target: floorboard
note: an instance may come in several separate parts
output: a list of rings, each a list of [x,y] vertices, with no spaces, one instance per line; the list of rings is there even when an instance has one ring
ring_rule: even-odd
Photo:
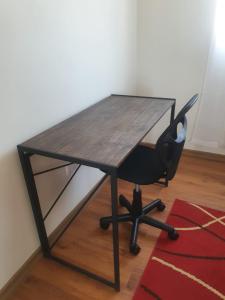
[[[8,300],[38,300],[42,299],[53,300],[88,300],[104,300],[131,299],[141,275],[142,274],[150,256],[160,232],[156,229],[141,225],[138,243],[141,247],[141,251],[139,255],[135,257],[130,254],[128,245],[130,224],[119,224],[120,236],[121,289],[120,294],[110,288],[72,271],[53,262],[41,257],[35,261],[31,269],[22,281],[13,291]],[[63,257],[88,269],[108,278],[112,278],[112,261],[111,228],[106,231],[99,229],[99,218],[110,213],[110,189],[109,184],[107,181],[102,188],[98,191],[76,220],[72,224],[65,234],[58,242],[54,248],[54,253]],[[144,204],[156,198],[160,198],[166,203],[166,210],[163,212],[155,212],[153,216],[165,221],[175,198],[181,199],[202,205],[225,211],[225,163],[197,157],[184,156],[181,161],[180,166],[175,179],[171,181],[168,188],[159,185],[145,186],[142,188]],[[119,181],[119,192],[131,199],[133,186],[123,181]],[[120,212],[125,211],[121,207]]]

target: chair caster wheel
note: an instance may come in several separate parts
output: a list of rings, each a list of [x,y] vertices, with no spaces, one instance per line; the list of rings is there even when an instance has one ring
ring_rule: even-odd
[[[101,229],[106,230],[109,228],[110,224],[111,223],[105,222],[107,221],[100,220],[100,225]]]
[[[177,240],[179,237],[179,235],[176,231],[175,229],[174,231],[168,232],[168,237],[172,240]]]
[[[141,248],[136,244],[132,246],[130,246],[130,253],[133,253],[131,254],[136,255],[140,252]]]
[[[157,207],[158,211],[164,211],[164,210],[166,207],[164,203],[162,202],[161,201]]]

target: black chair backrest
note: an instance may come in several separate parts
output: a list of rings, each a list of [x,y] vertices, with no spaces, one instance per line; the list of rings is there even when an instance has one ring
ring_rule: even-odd
[[[175,176],[176,172],[185,142],[187,130],[187,121],[186,114],[198,99],[198,93],[191,98],[181,110],[178,114],[173,122],[167,128],[162,134],[159,138],[156,144],[156,149],[155,149],[159,156],[159,158],[163,165],[163,168],[165,168],[165,176],[167,180],[171,180]]]

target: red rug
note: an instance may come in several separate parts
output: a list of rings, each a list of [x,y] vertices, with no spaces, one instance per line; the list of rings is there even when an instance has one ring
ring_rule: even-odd
[[[166,232],[162,232],[138,286],[135,294],[133,300],[148,300],[152,299],[173,300],[204,300],[225,299],[225,213],[223,212],[185,202],[180,200],[176,200],[168,218],[167,222],[177,228],[180,235],[179,239],[175,241],[168,240]]]

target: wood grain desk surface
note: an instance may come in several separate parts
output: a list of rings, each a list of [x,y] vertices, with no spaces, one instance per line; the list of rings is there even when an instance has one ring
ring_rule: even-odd
[[[174,103],[174,99],[140,97],[128,96],[112,95],[106,98],[75,115],[23,143],[19,146],[29,149],[33,152],[57,158],[68,158],[68,161],[78,160],[85,162],[84,164],[92,166],[98,165],[113,167],[118,167],[132,150],[144,137],[149,131]]]

